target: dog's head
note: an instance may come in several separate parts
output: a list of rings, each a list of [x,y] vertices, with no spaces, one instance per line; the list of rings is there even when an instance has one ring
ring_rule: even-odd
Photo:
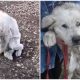
[[[71,46],[74,45],[80,45],[80,6],[78,4],[70,3],[65,3],[64,5],[57,7],[53,10],[52,14],[51,14],[47,16],[42,19],[42,28],[48,27],[50,29],[48,30],[52,30],[55,31],[56,35],[63,40],[64,40],[65,43]]]

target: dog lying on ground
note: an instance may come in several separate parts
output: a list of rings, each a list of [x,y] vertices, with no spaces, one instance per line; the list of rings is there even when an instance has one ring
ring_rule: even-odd
[[[4,52],[4,56],[9,59],[12,60],[13,60],[13,56],[12,55],[15,50],[16,50],[16,51],[15,55],[18,56],[20,56],[23,48],[23,45],[21,44],[20,43],[21,34],[20,34],[17,22],[16,21],[14,18],[9,16],[9,15],[2,11],[0,11],[0,53]]]
[[[73,3],[69,2],[67,2],[62,5],[55,8],[54,8],[53,12],[49,15],[45,16],[42,20],[42,28],[46,28],[50,31],[54,32],[54,33],[56,36],[57,37],[61,39],[68,45],[69,49],[69,53],[70,57],[68,67],[67,65],[68,69],[68,78],[80,78],[80,5],[78,4]],[[44,41],[45,43],[47,39],[46,37]],[[51,45],[51,39],[50,42],[48,41],[47,43],[50,43]],[[53,42],[52,43],[53,45]]]

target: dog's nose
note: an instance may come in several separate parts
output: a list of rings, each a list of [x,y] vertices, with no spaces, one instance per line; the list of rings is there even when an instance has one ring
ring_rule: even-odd
[[[72,38],[72,42],[76,44],[80,43],[80,36],[75,36]]]

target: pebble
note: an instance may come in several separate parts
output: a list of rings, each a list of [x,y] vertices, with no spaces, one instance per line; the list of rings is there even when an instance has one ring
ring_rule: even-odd
[[[22,65],[17,63],[16,66],[18,67],[22,67],[20,66]]]

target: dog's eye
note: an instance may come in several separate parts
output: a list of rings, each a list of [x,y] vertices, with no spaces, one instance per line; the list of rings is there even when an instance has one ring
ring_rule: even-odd
[[[63,24],[62,27],[67,28],[69,27],[65,24]]]
[[[80,22],[77,22],[76,25],[78,28],[80,26]]]

